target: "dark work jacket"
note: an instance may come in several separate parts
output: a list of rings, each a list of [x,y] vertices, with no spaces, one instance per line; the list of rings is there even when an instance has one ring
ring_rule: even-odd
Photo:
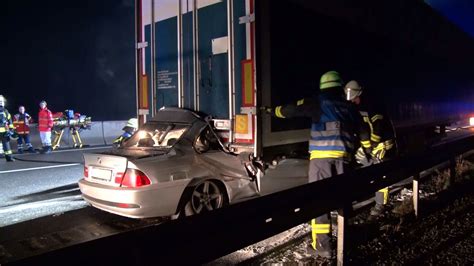
[[[394,141],[395,135],[391,120],[388,114],[385,109],[381,104],[374,101],[367,97],[361,96],[361,103],[357,107],[363,119],[364,125],[358,126],[361,130],[360,136],[361,144],[364,148],[374,148],[380,143],[388,141]]]
[[[273,112],[275,116],[281,118],[304,117],[308,117],[312,119],[311,126],[311,136],[309,142],[310,159],[342,158],[348,161],[352,158],[357,140],[356,136],[359,131],[358,126],[362,125],[362,119],[354,106],[345,100],[342,96],[342,89],[337,88],[324,91],[319,95],[308,98],[301,99],[294,103],[276,107]]]

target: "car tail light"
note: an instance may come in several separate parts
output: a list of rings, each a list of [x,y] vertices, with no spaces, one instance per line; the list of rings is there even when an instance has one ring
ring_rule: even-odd
[[[84,177],[89,177],[89,171],[88,166],[85,165],[84,168]]]
[[[470,126],[474,126],[474,116],[472,117],[470,117],[469,120],[469,124]]]
[[[151,183],[150,179],[142,172],[138,170],[134,169],[127,169],[127,170],[124,175],[121,182],[121,187],[139,187],[144,186],[152,184]],[[117,178],[116,176],[116,180],[117,182]]]
[[[121,173],[119,172],[115,174],[115,183],[120,185],[122,182],[124,175],[124,173]]]

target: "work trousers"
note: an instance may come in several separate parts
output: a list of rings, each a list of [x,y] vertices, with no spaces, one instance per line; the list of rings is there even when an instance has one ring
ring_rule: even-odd
[[[19,134],[18,137],[17,142],[18,146],[18,150],[24,149],[23,148],[23,144],[24,142],[27,148],[33,147],[32,146],[30,141],[30,137],[29,134]]]
[[[380,206],[384,205],[388,203],[389,189],[390,188],[386,187],[381,189],[375,193],[375,199],[376,205]],[[384,156],[379,163],[380,163],[387,160],[392,158],[396,155],[396,151],[395,148],[391,148],[393,149],[386,150]]]
[[[313,182],[322,180],[330,177],[348,172],[351,168],[350,164],[342,158],[340,159],[314,159],[310,160],[309,169],[309,182]],[[320,216],[313,220],[311,224],[312,228],[312,244],[314,249],[321,251],[332,251],[331,242],[331,217],[329,212]]]
[[[5,155],[5,158],[7,158],[11,157],[12,153],[10,143],[10,137],[5,133],[0,133],[0,137],[2,144],[3,151]]]
[[[43,148],[44,147],[52,146],[51,145],[51,132],[49,131],[45,132],[40,132],[40,136]]]

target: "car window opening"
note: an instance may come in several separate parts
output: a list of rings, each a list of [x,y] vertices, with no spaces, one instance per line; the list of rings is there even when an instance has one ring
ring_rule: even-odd
[[[143,128],[138,131],[124,144],[123,148],[150,148],[155,149],[166,148],[166,149],[170,148],[175,145],[178,141],[184,134],[189,127],[189,125],[176,124],[166,123],[148,123]]]

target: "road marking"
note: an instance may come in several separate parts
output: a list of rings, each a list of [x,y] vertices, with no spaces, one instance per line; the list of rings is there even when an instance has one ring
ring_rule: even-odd
[[[61,150],[53,151],[52,154],[57,153],[65,152],[82,151],[92,150],[101,149],[107,149],[113,147],[111,146],[102,146],[100,147],[91,147],[87,148],[75,149]]]
[[[40,170],[45,169],[57,168],[66,167],[82,165],[79,163],[72,163],[70,164],[56,165],[50,166],[36,167],[30,168],[18,169],[12,170],[0,171],[0,174],[9,173],[19,172],[28,171]]]
[[[81,205],[88,205],[83,199],[79,190],[76,195],[67,196],[63,197],[37,201],[33,202],[19,203],[14,204],[10,206],[0,207],[0,214],[3,214],[11,212],[16,212],[23,211],[29,209],[39,209],[37,208],[52,206],[62,204],[69,204],[74,201],[81,200]],[[49,211],[52,209],[48,210]]]

